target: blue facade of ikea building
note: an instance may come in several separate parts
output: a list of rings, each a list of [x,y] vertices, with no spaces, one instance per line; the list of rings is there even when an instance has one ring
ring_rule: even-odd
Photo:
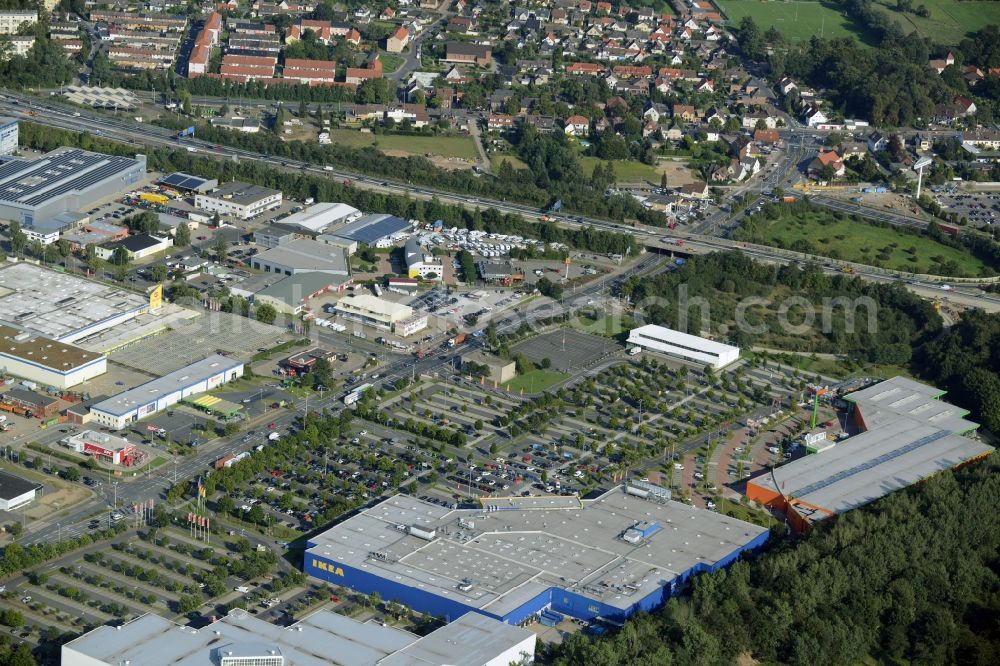
[[[518,607],[500,615],[449,598],[431,590],[404,584],[379,574],[339,563],[309,550],[318,545],[310,541],[304,556],[303,570],[306,574],[334,585],[340,585],[365,594],[377,592],[383,600],[394,600],[416,611],[441,617],[451,621],[469,612],[476,612],[509,624],[518,624],[548,608],[571,617],[588,620],[600,617],[620,622],[635,612],[655,610],[668,599],[682,590],[689,579],[696,574],[715,571],[725,567],[740,557],[742,553],[759,549],[767,540],[770,532],[764,531],[752,540],[713,564],[699,563],[623,609],[560,587],[550,587]]]

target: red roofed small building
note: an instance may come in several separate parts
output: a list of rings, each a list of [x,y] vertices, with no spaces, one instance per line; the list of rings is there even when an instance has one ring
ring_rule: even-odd
[[[407,46],[410,40],[410,35],[408,29],[401,26],[391,35],[386,39],[386,51],[390,53],[401,53]]]
[[[647,78],[651,77],[652,73],[652,68],[648,66],[618,65],[611,70],[615,76],[626,79]]]
[[[286,59],[283,71],[283,78],[296,80],[300,83],[308,84],[325,83],[333,83],[335,80],[337,67],[336,62],[328,61],[300,59]]]
[[[590,63],[578,62],[576,63],[572,63],[566,66],[566,71],[568,74],[581,75],[600,75],[604,70],[604,66],[596,63]]]
[[[564,126],[565,134],[572,136],[585,136],[589,133],[590,123],[589,119],[580,115],[573,115],[566,119]]]

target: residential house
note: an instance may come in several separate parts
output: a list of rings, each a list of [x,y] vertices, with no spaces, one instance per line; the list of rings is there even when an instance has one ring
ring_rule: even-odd
[[[679,118],[687,122],[692,122],[697,120],[698,116],[694,107],[690,105],[678,104],[674,104],[672,110],[673,118]]]
[[[679,193],[683,198],[706,199],[709,195],[709,189],[707,183],[699,181],[682,185],[679,189]]]
[[[407,46],[410,40],[410,34],[406,27],[400,26],[397,30],[386,39],[386,51],[390,53],[401,53]]]
[[[589,119],[584,116],[578,115],[573,115],[566,119],[564,123],[564,130],[567,135],[574,136],[585,136],[589,133],[590,123]]]
[[[868,136],[866,141],[870,152],[874,153],[882,151],[887,149],[889,144],[889,138],[878,132],[874,132]]]
[[[831,167],[835,177],[841,177],[846,173],[846,169],[843,158],[834,150],[821,150],[817,157],[812,160],[807,167],[807,176],[812,179],[817,180],[822,179],[822,172],[825,167]]]

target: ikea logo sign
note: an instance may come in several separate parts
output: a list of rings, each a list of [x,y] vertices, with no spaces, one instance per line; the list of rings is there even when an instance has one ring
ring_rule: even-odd
[[[344,576],[344,572],[342,568],[326,562],[313,559],[312,564],[314,568],[342,577]]]

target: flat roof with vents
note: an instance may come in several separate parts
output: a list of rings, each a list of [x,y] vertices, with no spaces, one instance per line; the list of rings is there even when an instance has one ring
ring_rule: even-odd
[[[117,416],[128,414],[139,407],[145,406],[176,393],[190,389],[215,376],[244,366],[241,361],[218,354],[214,354],[202,360],[139,386],[116,395],[94,405],[91,411],[98,411]]]
[[[968,411],[938,399],[945,391],[902,377],[896,377],[844,396],[844,400],[853,404],[854,418],[863,431],[821,452],[800,458],[753,479],[748,483],[762,489],[779,493],[790,500],[809,522],[814,522],[865,504],[945,470],[950,469],[990,453],[994,449],[980,441],[961,435],[975,430],[978,425],[964,418]]]
[[[103,355],[87,351],[49,338],[27,334],[11,327],[0,325],[0,358],[7,357],[32,363],[60,373],[68,373],[75,369],[101,359]]]
[[[710,567],[766,540],[768,529],[713,512],[671,501],[653,502],[628,495],[620,487],[594,500],[560,497],[498,498],[483,500],[483,508],[454,510],[405,495],[394,496],[309,539],[306,561],[313,555],[500,617],[513,612],[551,588],[566,589],[624,611],[644,598],[694,570]],[[658,523],[661,529],[637,545],[618,538],[624,531],[643,521]],[[431,542],[411,535],[398,526],[415,526],[436,533]]]
[[[19,262],[0,267],[0,325],[6,325],[64,342],[71,342],[104,330],[147,309],[149,302],[147,297],[115,285],[106,284],[24,262]]]

